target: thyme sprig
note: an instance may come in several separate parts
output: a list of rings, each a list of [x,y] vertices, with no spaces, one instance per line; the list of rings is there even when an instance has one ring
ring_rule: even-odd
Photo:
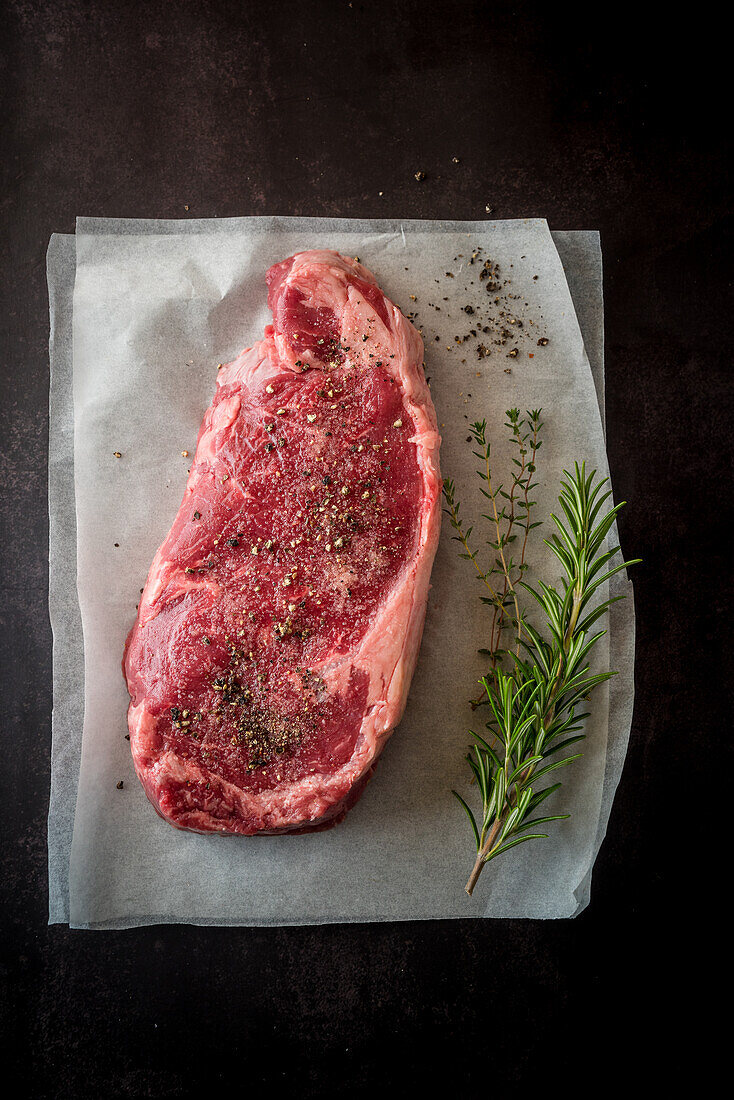
[[[481,465],[477,472],[487,486],[480,490],[489,503],[490,511],[481,516],[490,523],[493,536],[486,543],[493,553],[488,569],[483,570],[469,542],[474,528],[465,529],[455,494],[455,483],[449,479],[444,484],[444,494],[451,523],[457,533],[453,538],[464,546],[460,556],[472,561],[490,596],[479,597],[493,609],[489,648],[479,651],[489,658],[490,667],[493,672],[507,651],[501,646],[506,629],[512,628],[516,655],[520,654],[523,617],[520,610],[517,586],[528,566],[526,558],[529,532],[541,524],[532,521],[531,510],[537,503],[530,497],[537,484],[533,480],[538,452],[543,444],[540,435],[542,429],[541,410],[526,411],[526,418],[521,417],[518,409],[514,408],[506,411],[506,425],[514,448],[509,493],[502,484],[494,487],[491,470],[491,444],[487,437],[486,419],[471,425],[471,436],[479,449],[473,452]],[[519,561],[513,559],[513,544],[521,539]],[[471,702],[474,709],[487,701],[481,696]]]
[[[528,534],[539,523],[531,521],[532,476],[539,447],[540,409],[521,422],[516,410],[508,410],[508,428],[518,441],[519,455],[509,492],[493,488],[485,421],[473,426],[485,497],[491,502],[487,518],[496,536],[487,542],[496,555],[485,571],[470,541],[473,528],[464,528],[453,482],[447,481],[444,491],[450,520],[463,549],[461,556],[471,560],[491,596],[481,598],[494,609],[489,675],[482,677],[484,701],[491,711],[485,736],[470,730],[474,742],[467,759],[482,798],[482,812],[477,818],[463,797],[453,792],[468,816],[478,852],[466,889],[470,896],[485,865],[499,855],[524,842],[549,836],[536,827],[571,816],[565,813],[537,816],[536,811],[562,784],[541,785],[546,776],[581,756],[566,751],[584,738],[585,703],[593,689],[615,674],[610,671],[591,674],[588,657],[605,631],[589,632],[619,596],[591,605],[598,590],[617,573],[640,560],[611,564],[621,548],[605,549],[605,540],[623,504],[602,511],[612,492],[597,475],[576,462],[572,473],[564,471],[559,499],[563,518],[551,514],[556,529],[546,542],[563,568],[561,590],[540,581],[533,587],[524,580]],[[520,589],[529,594],[541,609],[545,623],[545,637],[531,624],[520,607]],[[512,648],[495,646],[497,622],[501,629],[514,628]],[[509,548],[517,525],[523,534],[522,550],[516,565]]]

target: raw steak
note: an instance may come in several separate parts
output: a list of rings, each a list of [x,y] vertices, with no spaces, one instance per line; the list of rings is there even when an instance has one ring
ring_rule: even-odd
[[[218,372],[216,397],[205,415],[181,509],[153,562],[126,647],[124,669],[131,698],[128,719],[134,764],[150,801],[171,825],[193,831],[244,834],[301,831],[335,823],[359,797],[391,732],[401,718],[419,647],[440,521],[439,438],[434,410],[422,369],[423,341],[361,263],[329,251],[308,251],[273,266],[267,275],[273,322],[260,342]]]

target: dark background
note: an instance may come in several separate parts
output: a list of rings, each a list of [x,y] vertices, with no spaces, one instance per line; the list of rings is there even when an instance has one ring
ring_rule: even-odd
[[[728,610],[731,555],[724,525],[731,482],[729,132],[729,48],[710,9],[617,4],[575,11],[563,4],[317,2],[5,0],[2,6],[2,342],[0,358],[0,575],[1,849],[4,1079],[20,1068],[20,1095],[70,1097],[214,1095],[273,1085],[304,1098],[363,1093],[391,1084],[413,1093],[431,1083],[472,1094],[531,1089],[682,1084],[690,1070],[701,1087],[720,1050],[705,985],[711,980],[727,993],[726,950],[718,946],[727,873],[710,876],[706,858],[716,841],[715,806],[726,798],[724,754],[730,738]],[[73,232],[75,215],[177,218],[262,214],[482,218],[488,203],[496,217],[546,216],[552,228],[600,228],[605,260],[608,446],[617,498],[630,501],[620,521],[623,550],[645,560],[635,571],[638,632],[636,711],[627,763],[595,872],[590,907],[574,922],[470,921],[262,930],[165,927],[98,934],[47,926],[46,844],[51,698],[51,638],[47,612],[47,307],[44,255],[52,231]]]

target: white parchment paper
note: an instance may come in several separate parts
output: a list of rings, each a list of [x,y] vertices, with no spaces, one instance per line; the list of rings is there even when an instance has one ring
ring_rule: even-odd
[[[510,459],[502,426],[506,407],[544,407],[545,426],[539,473],[538,513],[546,517],[556,501],[560,471],[578,456],[607,473],[603,428],[603,315],[598,234],[551,234],[544,220],[473,223],[379,222],[252,218],[200,222],[78,221],[76,239],[53,237],[48,264],[51,305],[50,601],[54,641],[53,779],[49,824],[50,920],[99,929],[165,922],[259,925],[463,917],[569,917],[588,902],[591,871],[607,822],[627,746],[633,694],[634,619],[631,599],[615,605],[608,636],[598,645],[595,661],[621,671],[611,687],[597,689],[582,759],[564,773],[563,810],[573,814],[544,841],[522,846],[486,870],[472,900],[462,890],[473,860],[469,826],[450,792],[453,786],[473,800],[464,757],[473,717],[467,703],[483,667],[476,650],[487,642],[488,618],[466,562],[459,560],[446,523],[436,561],[423,643],[405,717],[388,745],[366,794],[338,828],[311,836],[256,838],[201,837],[176,831],[157,817],[136,780],[125,735],[127,695],[119,666],[147,569],[178,508],[201,417],[213,394],[217,366],[257,339],[268,320],[263,276],[270,263],[307,247],[332,247],[363,259],[387,294],[423,325],[427,368],[443,437],[442,472],[455,478],[467,516],[481,512],[467,429],[471,420],[488,418],[498,470]],[[457,345],[453,338],[472,327],[463,305],[488,299],[468,258],[476,245],[511,279],[512,311],[524,324],[516,360],[494,346],[488,358],[477,361],[474,344]],[[554,560],[540,544],[541,528],[530,559],[544,577],[557,578]],[[615,592],[632,591],[626,578],[614,578]],[[71,557],[76,545],[76,601]],[[81,734],[82,660],[84,716]]]

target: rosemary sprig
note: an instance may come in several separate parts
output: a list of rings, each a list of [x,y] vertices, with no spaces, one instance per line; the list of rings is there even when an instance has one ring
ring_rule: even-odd
[[[477,453],[488,488],[482,492],[493,504],[488,516],[498,536],[488,544],[497,552],[490,569],[483,571],[469,541],[473,530],[464,528],[452,481],[445,486],[447,509],[458,539],[492,594],[483,600],[492,605],[502,626],[515,626],[515,646],[508,650],[491,649],[491,674],[482,678],[485,700],[493,715],[486,724],[487,737],[470,730],[474,743],[467,759],[482,797],[482,812],[478,819],[458,792],[453,792],[468,815],[478,852],[466,889],[471,894],[486,863],[527,840],[547,838],[548,833],[535,831],[538,826],[570,816],[566,814],[535,816],[540,805],[562,785],[537,786],[547,775],[579,758],[580,753],[560,755],[584,738],[583,722],[589,713],[581,711],[592,690],[615,673],[591,674],[587,658],[605,630],[589,635],[592,627],[619,597],[612,597],[591,608],[590,603],[602,584],[637,560],[609,566],[621,548],[603,549],[606,537],[623,503],[601,513],[612,491],[603,489],[609,479],[599,480],[576,462],[573,473],[564,470],[559,501],[564,518],[552,515],[556,530],[546,542],[563,569],[562,591],[540,581],[534,588],[523,580],[528,531],[539,524],[530,522],[530,507],[522,508],[525,532],[521,560],[515,565],[507,549],[515,522],[513,504],[517,499],[514,483],[508,495],[492,488],[489,445],[486,440],[486,423],[474,425],[473,435],[482,450]],[[534,628],[519,609],[518,588],[531,595],[544,614],[547,637]],[[520,458],[519,488],[530,494],[537,450],[525,441],[526,455]],[[528,416],[535,445],[539,426],[540,410]],[[523,425],[508,412],[510,430],[522,433]],[[504,577],[504,585],[492,583],[496,572]],[[500,663],[504,656],[508,668],[503,670]]]

